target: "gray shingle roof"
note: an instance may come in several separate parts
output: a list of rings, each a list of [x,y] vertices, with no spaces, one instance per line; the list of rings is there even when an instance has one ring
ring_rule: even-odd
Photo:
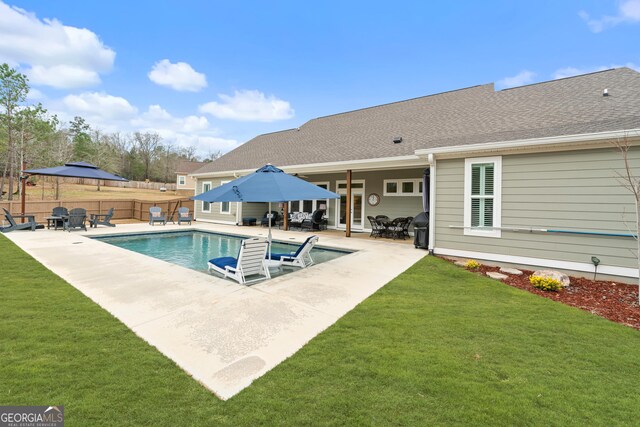
[[[283,166],[412,155],[416,149],[422,149],[555,136],[640,128],[640,74],[626,67],[498,91],[494,91],[493,83],[312,119],[299,128],[261,135],[199,169],[195,173],[230,171],[257,168],[267,163]],[[403,138],[402,143],[394,144],[393,139],[399,135]],[[609,96],[603,96],[603,88],[609,88]]]
[[[181,174],[188,174],[200,169],[203,165],[208,164],[205,162],[181,160],[177,165],[176,169],[176,173]]]

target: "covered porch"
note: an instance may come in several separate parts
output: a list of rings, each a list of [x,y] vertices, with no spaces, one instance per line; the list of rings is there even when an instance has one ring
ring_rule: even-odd
[[[398,218],[412,217],[423,211],[423,175],[426,165],[419,167],[395,168],[371,170],[348,170],[317,173],[296,173],[298,177],[340,195],[340,199],[332,200],[298,200],[271,206],[279,214],[275,225],[286,230],[291,229],[290,219],[301,215],[312,218],[318,210],[324,210],[324,222],[328,232],[339,233],[347,237],[358,236],[369,236],[372,231],[371,218],[385,216],[391,221]],[[258,226],[268,210],[267,203],[242,203],[237,212],[237,224],[243,224],[243,218],[253,217],[258,219]],[[410,234],[413,227],[409,227]]]

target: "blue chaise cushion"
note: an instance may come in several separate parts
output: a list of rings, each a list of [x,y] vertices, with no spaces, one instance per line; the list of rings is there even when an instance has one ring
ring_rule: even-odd
[[[274,260],[279,260],[283,258],[292,259],[298,257],[298,256],[302,250],[309,242],[315,236],[311,236],[307,238],[303,244],[299,246],[296,252],[292,254],[290,253],[286,254],[280,253],[272,253],[271,255],[271,259]],[[269,254],[267,252],[266,258],[269,258]]]
[[[271,259],[274,260],[280,260],[283,258],[292,258],[292,255],[290,254],[276,253],[272,253],[271,255]],[[267,253],[266,257],[267,259],[269,258],[269,254]]]
[[[218,257],[220,258],[216,258],[209,260],[209,264],[210,263],[224,270],[227,266],[234,268],[238,267],[237,266],[237,258],[231,257]]]

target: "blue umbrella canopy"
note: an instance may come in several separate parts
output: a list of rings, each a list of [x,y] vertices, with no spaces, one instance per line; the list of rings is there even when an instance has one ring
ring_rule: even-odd
[[[71,162],[61,166],[47,168],[26,170],[22,173],[33,175],[41,175],[66,177],[85,178],[115,181],[128,181],[127,179],[107,172],[100,169],[95,165],[85,162]]]
[[[193,197],[192,199],[211,203],[216,202],[269,202],[269,212],[271,212],[271,202],[284,202],[296,200],[309,200],[340,199],[338,194],[321,188],[313,184],[286,173],[280,169],[268,164],[257,170],[253,173],[237,179],[206,192]],[[272,224],[270,217],[268,238],[269,246],[268,258],[271,259],[271,245],[272,239],[271,228]]]
[[[192,199],[211,203],[216,202],[282,202],[300,200],[311,200],[334,199],[341,198],[338,194],[324,189],[294,176],[289,175],[282,170],[271,165],[265,165],[251,174],[244,176],[206,192],[193,197]]]

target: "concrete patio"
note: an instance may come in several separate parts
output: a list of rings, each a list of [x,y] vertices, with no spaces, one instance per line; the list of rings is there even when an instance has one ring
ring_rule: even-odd
[[[222,399],[228,399],[297,351],[306,343],[389,281],[426,255],[426,251],[414,249],[412,245],[388,240],[348,239],[337,233],[319,232],[321,246],[354,250],[352,254],[248,287],[117,247],[86,237],[99,235],[196,229],[251,236],[266,236],[267,230],[259,227],[240,227],[199,223],[192,227],[171,225],[154,227],[139,223],[72,233],[49,230],[11,232],[6,236],[43,264],[123,322],[138,335],[159,350]],[[310,234],[273,230],[274,240],[301,242]]]

